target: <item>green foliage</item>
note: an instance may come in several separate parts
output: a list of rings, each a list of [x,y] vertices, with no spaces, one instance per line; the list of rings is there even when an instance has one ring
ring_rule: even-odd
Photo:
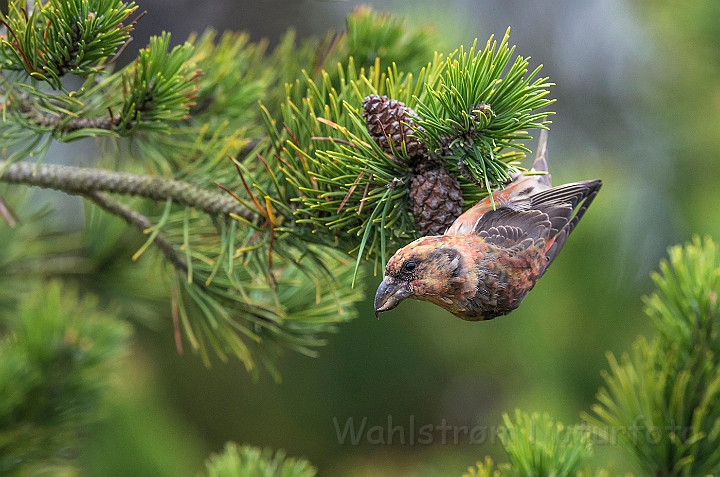
[[[254,373],[260,361],[276,376],[272,362],[280,346],[314,356],[312,348],[325,342],[320,335],[356,315],[351,305],[362,297],[362,289],[351,287],[363,260],[373,261],[378,271],[392,251],[418,236],[407,204],[411,174],[403,147],[393,155],[385,154],[371,138],[361,114],[362,99],[369,94],[384,94],[413,106],[438,102],[459,63],[431,53],[436,41],[427,29],[409,28],[398,19],[361,7],[348,16],[346,32],[297,43],[290,32],[271,55],[266,54],[267,43],[250,44],[247,34],[225,34],[218,40],[212,31],[171,49],[169,34],[153,37],[134,62],[115,73],[108,67],[119,47],[128,40],[132,25],[124,23],[136,7],[113,0],[37,3],[27,19],[17,2],[4,20],[21,39],[11,36],[4,40],[0,84],[4,108],[0,131],[8,156],[0,165],[0,173],[13,163],[34,155],[40,163],[53,140],[65,141],[102,136],[110,157],[131,157],[134,161],[112,159],[107,164],[190,184],[203,192],[232,195],[240,205],[230,218],[174,203],[172,194],[158,204],[138,201],[124,217],[149,236],[132,258],[136,259],[155,243],[169,263],[161,275],[171,288],[172,316],[176,329],[184,329],[186,340],[209,363],[211,349],[223,360],[234,354]],[[549,103],[541,98],[544,84],[523,79],[525,63],[520,58],[505,79],[500,78],[510,51],[503,42],[500,53],[485,54],[499,64],[495,69],[470,71],[493,84],[486,92],[498,117],[489,129],[495,136],[512,134],[506,113],[516,119],[518,129],[546,117],[530,110]],[[97,199],[87,185],[101,188],[119,179],[99,170],[97,178],[83,181],[82,187],[54,184],[57,189]],[[473,204],[488,193],[470,181],[461,179],[466,204]],[[66,91],[60,81],[66,72],[84,77],[85,83],[75,91]],[[460,62],[467,67],[474,62],[460,52]],[[47,81],[54,89],[43,88],[36,80]],[[498,139],[498,149],[513,141]],[[527,101],[517,101],[517,94],[526,94]]]
[[[342,56],[335,61],[345,62],[345,58],[352,57],[358,67],[367,68],[374,65],[377,58],[381,58],[380,69],[384,71],[394,65],[399,65],[406,71],[418,71],[427,64],[427,59],[431,57],[432,52],[437,50],[438,39],[430,27],[410,28],[403,19],[387,14],[382,14],[374,11],[366,5],[362,5],[355,8],[346,19],[346,32],[341,38],[337,50]]]
[[[334,325],[354,318],[357,312],[351,305],[364,295],[363,287],[352,288],[348,286],[353,270],[349,262],[334,251],[306,245],[307,258],[302,257],[300,250],[277,247],[267,253],[243,254],[244,250],[265,244],[252,242],[258,232],[252,227],[237,227],[236,222],[214,224],[199,214],[172,214],[166,225],[171,240],[181,243],[192,265],[186,273],[176,273],[173,280],[174,294],[178,317],[192,347],[200,352],[205,362],[209,363],[208,349],[213,349],[221,359],[226,360],[228,353],[241,359],[249,371],[257,371],[256,361],[258,357],[275,378],[280,379],[273,365],[274,358],[278,353],[277,344],[310,356],[317,353],[310,348],[326,343],[318,335],[336,330]]]
[[[288,73],[288,65],[276,69],[278,58],[265,57],[265,44],[250,44],[247,34],[225,34],[216,44],[214,32],[209,32],[169,51],[169,34],[152,38],[135,62],[117,73],[95,68],[82,90],[52,94],[24,83],[22,78],[3,76],[7,120],[0,125],[2,136],[13,152],[3,166],[32,154],[42,156],[53,139],[66,141],[88,136],[108,136],[114,138],[112,155],[116,155],[117,136],[131,135],[132,152],[139,155],[146,168],[214,190],[217,182],[234,191],[243,186],[234,162],[227,156],[237,156],[245,146],[252,145],[264,130],[257,100],[274,95],[271,90],[280,75]],[[168,204],[161,211],[148,207],[157,225],[148,231],[149,241],[135,254],[138,258],[161,232],[171,238],[188,262],[188,270],[174,270],[166,277],[173,286],[174,319],[185,330],[188,341],[209,362],[208,349],[214,349],[223,360],[229,354],[238,356],[250,370],[257,371],[255,352],[277,378],[271,359],[280,352],[274,342],[312,356],[311,347],[325,343],[318,335],[335,329],[333,325],[356,316],[350,305],[362,297],[362,288],[353,289],[349,286],[351,264],[332,250],[321,250],[301,240],[283,239],[288,234],[262,214],[240,224]],[[255,187],[273,180],[254,153],[237,160],[240,168],[261,178]]]
[[[316,475],[316,469],[304,459],[287,458],[281,449],[274,453],[271,449],[261,449],[248,446],[239,446],[234,443],[227,443],[223,453],[212,455],[206,462],[207,477],[312,477]]]
[[[8,36],[0,39],[0,63],[3,69],[14,71],[24,71],[34,79],[45,81],[55,89],[62,89],[62,77],[68,73],[80,76],[87,76],[99,72],[104,62],[114,56],[117,50],[129,40],[133,25],[122,24],[137,8],[134,2],[127,4],[119,0],[52,0],[44,4],[36,0],[30,12],[25,11],[25,1],[10,1],[8,15],[0,18],[8,30]]]
[[[518,55],[503,77],[516,47],[508,46],[509,28],[500,45],[491,37],[482,51],[476,51],[476,44],[467,52],[461,47],[458,53],[447,58],[443,76],[436,85],[427,85],[428,91],[425,99],[418,100],[416,133],[431,151],[447,160],[450,169],[460,162],[478,183],[482,183],[489,191],[493,184],[504,184],[510,180],[509,173],[518,171],[510,162],[523,157],[522,151],[530,151],[518,141],[532,138],[523,130],[530,128],[545,128],[549,122],[545,119],[552,113],[547,111],[537,111],[555,102],[545,98],[549,92],[547,78],[534,79],[541,67],[537,68],[528,75],[528,60]]]
[[[165,33],[158,37],[152,37],[148,46],[140,51],[137,60],[122,74],[124,98],[117,131],[124,133],[136,124],[145,128],[156,128],[163,132],[167,130],[168,124],[188,117],[190,108],[194,103],[196,91],[195,83],[198,72],[191,72],[188,63],[194,49],[188,42],[169,51],[170,35]]]
[[[592,454],[590,435],[583,426],[565,426],[551,418],[548,414],[528,413],[516,409],[514,421],[508,414],[502,414],[505,426],[499,434],[503,446],[511,462],[494,467],[493,460],[486,456],[485,462],[478,462],[475,468],[469,468],[464,477],[522,477],[526,476],[543,477],[574,477],[584,470]]]
[[[717,474],[720,470],[720,367],[717,354],[719,317],[717,302],[718,279],[720,272],[716,247],[709,238],[702,242],[696,237],[691,244],[670,248],[670,260],[661,263],[661,273],[653,275],[658,291],[646,299],[648,313],[653,320],[659,336],[650,342],[641,337],[634,343],[632,355],[624,354],[619,361],[609,352],[610,371],[604,374],[607,387],[598,392],[599,405],[593,406],[594,416],[586,416],[601,438],[620,442],[633,452],[644,473],[661,476],[688,476]]]
[[[12,33],[0,43],[2,66],[0,77],[0,91],[3,97],[3,120],[0,124],[0,134],[4,146],[12,151],[3,166],[30,156],[38,156],[41,161],[53,139],[64,142],[90,137],[129,135],[146,130],[168,133],[173,124],[186,118],[195,99],[197,74],[190,59],[193,51],[189,43],[169,50],[169,34],[151,38],[149,46],[141,50],[137,60],[119,72],[112,73],[108,60],[116,54],[119,47],[130,40],[131,25],[122,24],[138,7],[113,0],[74,0],[70,2],[51,1],[42,6],[39,1],[27,16],[21,8],[22,2],[13,2],[9,15],[2,18]],[[62,76],[71,73],[85,78],[85,83],[77,91],[67,91],[62,83]],[[55,91],[40,87],[36,80],[47,81]],[[14,71],[24,71],[30,76],[20,75]]]
[[[446,60],[439,55],[417,72],[401,72],[396,65],[383,71],[378,62],[366,69],[357,69],[353,60],[344,68],[339,68],[336,81],[327,72],[318,83],[306,74],[304,80],[293,85],[283,106],[282,129],[278,134],[271,113],[266,113],[267,128],[274,139],[274,155],[281,157],[277,166],[285,179],[275,194],[285,206],[284,215],[295,220],[294,232],[309,240],[336,245],[359,259],[373,260],[381,267],[391,252],[418,236],[408,205],[411,174],[404,147],[390,155],[382,151],[369,134],[361,113],[362,98],[372,94],[383,95],[402,101],[409,107],[418,106],[416,134],[437,154],[448,160],[448,167],[457,171],[458,160],[475,154],[480,162],[467,162],[474,179],[460,178],[466,204],[473,204],[488,194],[473,183],[480,176],[489,188],[489,182],[504,183],[508,177],[508,162],[523,156],[518,150],[527,150],[516,141],[529,138],[521,129],[532,127],[544,127],[548,113],[535,111],[553,102],[546,99],[548,84],[544,78],[530,83],[538,70],[526,78],[527,61],[519,56],[504,79],[501,75],[515,49],[507,47],[507,34],[496,53],[497,45],[489,43],[482,53],[474,54],[474,48],[467,54],[461,49]],[[487,120],[480,124],[472,111],[480,101],[490,103]],[[445,150],[439,144],[452,136]],[[287,198],[300,206],[287,206]],[[518,149],[514,152],[501,152],[510,147]],[[480,154],[479,144],[487,148]]]
[[[21,296],[16,317],[9,319],[8,328],[0,343],[0,452],[0,470],[7,473],[20,464],[41,462],[45,465],[63,465],[76,456],[83,438],[99,417],[98,405],[103,395],[112,384],[114,375],[126,351],[126,343],[130,330],[127,325],[98,310],[96,300],[91,297],[79,297],[76,291],[57,282],[44,284]]]
[[[516,410],[514,423],[506,413],[503,417],[507,430],[507,434],[501,434],[501,439],[504,447],[509,456],[511,465],[508,475],[519,476],[531,475],[541,477],[551,476],[564,477],[574,476],[580,471],[592,454],[589,436],[585,429],[574,426],[566,427],[551,418],[546,414],[540,415],[536,413],[531,415]]]
[[[265,97],[271,107],[275,96],[272,89],[279,79],[302,64],[309,56],[308,43],[294,48],[294,36],[289,34],[269,59],[263,58],[264,44],[248,45],[247,36],[227,35],[214,47],[211,33],[199,38],[193,60],[203,73],[199,80],[198,101],[185,141],[182,132],[166,140],[152,138],[151,143],[163,142],[163,148],[150,144],[144,148],[160,161],[168,161],[168,151],[177,151],[178,176],[199,184],[209,180],[221,183],[255,214],[255,219],[236,216],[238,223],[229,224],[182,212],[171,212],[162,229],[182,244],[191,265],[186,277],[177,278],[179,315],[191,345],[209,359],[205,351],[208,343],[223,359],[228,352],[241,358],[248,369],[256,369],[247,341],[262,355],[264,364],[273,369],[266,355],[275,353],[269,339],[306,354],[315,354],[308,348],[322,343],[317,333],[333,330],[332,324],[352,318],[355,314],[348,305],[362,296],[361,288],[353,290],[349,283],[357,274],[343,257],[330,249],[339,245],[342,251],[358,250],[361,235],[374,253],[386,244],[368,240],[369,229],[351,228],[363,207],[350,200],[343,219],[331,229],[317,227],[316,198],[308,193],[313,184],[324,183],[320,195],[328,188],[323,179],[307,179],[301,141],[319,143],[321,148],[334,149],[335,142],[312,138],[321,135],[345,138],[346,134],[312,119],[298,135],[292,149],[263,155],[263,145],[232,163],[223,156],[237,154],[244,142],[241,136],[259,117],[248,114],[250,102]],[[347,20],[354,27],[352,39],[343,35],[333,47],[334,58],[348,63],[347,67],[338,65],[336,78],[321,70],[322,86],[320,90],[307,74],[291,88],[290,98],[280,110],[286,124],[292,122],[297,104],[309,115],[312,108],[324,109],[334,100],[337,116],[327,116],[349,126],[362,123],[357,109],[362,99],[353,80],[364,75],[354,70],[354,62],[345,55],[359,43],[364,44],[380,30],[401,47],[398,51],[408,58],[428,42],[410,42],[425,35],[409,35],[402,26],[390,18],[362,8]],[[376,173],[375,188],[368,195],[366,209],[376,214],[377,223],[396,227],[393,233],[404,239],[394,241],[396,247],[412,238],[404,232],[412,221],[395,200],[407,192],[403,189],[396,194],[384,187],[396,177],[392,170],[385,174]],[[414,82],[411,74],[401,78],[382,76],[375,65],[376,76],[361,86],[366,93],[388,90],[412,100],[412,94],[420,94],[420,81]],[[194,161],[188,162],[186,142],[193,140]],[[266,124],[272,124],[274,113],[263,107]],[[343,194],[352,188],[358,198],[364,189],[350,183]],[[343,101],[351,101],[356,107],[347,116]],[[350,172],[359,175],[365,165],[354,164]],[[364,148],[373,144],[364,128]],[[269,127],[277,145],[281,140],[273,126]],[[324,173],[334,174],[331,184],[339,181],[336,170]],[[311,198],[300,207],[293,202]],[[334,199],[336,210],[342,199]],[[198,129],[201,137],[192,137]]]
[[[159,120],[153,128],[163,127],[165,132],[157,130],[130,130],[133,151],[139,161],[153,166],[159,173],[188,181],[203,187],[218,182],[234,188],[240,184],[236,169],[228,158],[238,156],[244,148],[251,146],[264,131],[258,101],[265,98],[275,75],[265,56],[265,44],[249,44],[249,35],[242,33],[225,33],[217,40],[215,31],[209,30],[198,38],[192,36],[177,54],[187,57],[181,69],[176,73],[177,99],[181,108],[174,111],[180,121]],[[191,74],[192,84],[178,82],[181,76]]]
[[[405,21],[392,15],[379,13],[366,6],[357,6],[346,19],[346,30],[342,32],[329,32],[323,39],[309,38],[303,39],[298,43],[295,32],[291,30],[281,39],[280,43],[268,60],[274,74],[274,80],[267,97],[263,102],[274,118],[279,118],[280,105],[286,101],[285,84],[295,84],[298,78],[306,75],[316,82],[324,82],[324,76],[328,75],[333,86],[338,89],[343,76],[338,66],[348,67],[350,57],[357,70],[373,67],[380,73],[390,68],[400,68],[407,72],[418,71],[427,65],[442,40],[428,27],[414,27],[407,25]],[[301,81],[295,88],[295,94],[301,97],[307,94],[305,82]]]
[[[86,261],[71,252],[76,251],[80,238],[79,234],[59,234],[41,220],[49,214],[49,210],[45,209],[29,217],[21,216],[22,222],[13,227],[7,226],[4,222],[0,223],[0,305],[0,332],[4,327],[8,318],[14,314],[18,299],[28,287],[34,285],[40,280],[60,274],[68,274],[75,270],[86,268]],[[9,198],[5,187],[0,189],[5,199]],[[14,200],[7,200],[8,205],[15,204]]]
[[[306,76],[303,88],[297,82],[290,91],[290,96],[283,108],[284,134],[274,135],[274,145],[279,157],[276,167],[280,171],[279,186],[269,191],[280,214],[295,222],[291,232],[305,240],[338,247],[347,253],[383,260],[392,248],[406,243],[415,237],[413,220],[407,209],[407,186],[394,187],[394,179],[408,177],[409,169],[403,161],[385,154],[371,138],[360,113],[361,99],[370,94],[386,94],[412,102],[413,95],[419,94],[422,81],[433,81],[439,72],[436,67],[421,70],[416,81],[414,75],[395,72],[382,73],[374,66],[367,72],[358,72],[351,60],[346,69],[339,70],[340,82],[336,89],[327,73],[319,85]],[[273,129],[270,114],[266,112],[266,119]],[[308,96],[303,97],[298,93],[305,90]]]
[[[592,450],[589,435],[584,428],[576,426],[565,426],[554,420],[547,414],[540,415],[536,413],[532,415],[516,410],[514,423],[506,413],[503,417],[507,432],[500,435],[504,447],[510,459],[510,466],[507,475],[514,476],[524,476],[531,475],[541,477],[555,476],[560,477],[575,476],[583,467],[592,454]]]
[[[681,351],[688,352],[697,347],[712,351],[716,361],[720,359],[720,305],[718,298],[720,291],[720,263],[717,256],[717,246],[708,238],[702,241],[696,236],[692,243],[684,247],[678,246],[669,249],[669,260],[662,260],[660,264],[660,272],[651,274],[658,290],[645,299],[647,313],[653,321],[665,348],[675,342]]]
[[[249,33],[224,32],[219,38],[214,30],[208,30],[198,38],[192,37],[187,41],[193,46],[193,55],[189,62],[202,72],[197,80],[197,96],[196,103],[190,111],[190,121],[197,126],[203,126],[211,133],[221,128],[233,131],[242,131],[249,137],[258,137],[264,132],[263,125],[257,102],[267,97],[272,90],[271,86],[279,73],[273,69],[271,59],[266,56],[267,42],[251,43]],[[279,90],[285,88],[275,87]]]
[[[152,260],[141,260],[133,264],[131,258],[139,243],[137,238],[122,220],[104,213],[91,205],[87,209],[84,231],[68,231],[54,221],[56,216],[50,206],[45,205],[33,212],[33,198],[38,201],[32,192],[0,184],[0,197],[15,218],[14,227],[0,221],[0,330],[1,334],[10,317],[14,316],[18,301],[28,289],[53,279],[61,279],[77,285],[84,292],[111,299],[118,307],[117,316],[156,326],[160,316],[165,317],[167,312],[169,287],[158,275]],[[147,276],[155,279],[138,280],[138,276]]]
[[[699,350],[683,360],[677,347],[665,350],[657,339],[649,343],[641,337],[633,346],[633,356],[623,355],[619,362],[609,353],[610,371],[604,374],[607,386],[598,392],[599,405],[592,406],[596,417],[587,416],[599,437],[613,443],[619,442],[634,453],[643,471],[664,476],[689,475],[705,475],[717,472],[718,464],[717,450],[719,446],[717,433],[720,411],[716,403],[720,395],[720,371],[712,363],[713,355]]]
[[[477,462],[475,467],[470,467],[467,472],[463,474],[463,477],[502,477],[508,475],[509,469],[509,464],[505,464],[495,467],[493,460],[489,456],[486,457],[484,462]]]

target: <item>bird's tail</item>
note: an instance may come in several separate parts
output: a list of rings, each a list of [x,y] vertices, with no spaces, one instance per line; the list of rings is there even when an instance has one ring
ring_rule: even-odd
[[[548,260],[543,271],[547,269],[562,248],[567,238],[577,225],[596,196],[602,185],[602,180],[596,179],[556,187],[538,195],[561,196],[565,196],[569,199],[567,204],[573,208],[573,214],[570,219],[561,229],[557,235],[548,242],[548,248],[546,254]]]
[[[536,176],[539,183],[541,183],[550,187],[551,185],[551,177],[549,173],[547,160],[548,154],[548,130],[541,130],[536,155],[531,171],[542,172],[546,172],[546,174]]]

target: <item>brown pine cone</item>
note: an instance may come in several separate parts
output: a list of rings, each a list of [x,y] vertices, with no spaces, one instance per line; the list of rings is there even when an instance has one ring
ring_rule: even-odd
[[[410,184],[410,206],[414,217],[417,230],[424,235],[442,235],[447,229],[462,213],[463,199],[459,183],[456,177],[441,167],[414,175]]]
[[[404,142],[408,156],[413,163],[427,156],[427,149],[419,140],[412,135],[412,129],[410,125],[415,125],[410,115],[415,113],[412,109],[407,107],[401,102],[384,96],[370,95],[365,98],[362,103],[364,119],[371,135],[376,142],[384,151],[392,154],[403,151],[402,143]]]

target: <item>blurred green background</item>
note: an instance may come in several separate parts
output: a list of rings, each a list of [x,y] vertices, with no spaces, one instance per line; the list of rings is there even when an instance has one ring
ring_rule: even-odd
[[[639,333],[649,333],[649,324],[643,313],[641,296],[652,288],[648,275],[670,245],[688,239],[693,233],[720,238],[720,196],[716,187],[720,164],[716,157],[720,138],[720,4],[714,0],[680,3],[667,0],[533,0],[453,0],[445,2],[394,1],[368,2],[374,9],[404,16],[410,25],[430,24],[443,40],[437,50],[447,52],[512,27],[511,42],[555,83],[551,96],[557,99],[550,138],[550,167],[555,184],[599,177],[605,181],[603,190],[555,263],[517,312],[483,323],[466,323],[429,304],[409,302],[378,320],[373,317],[371,296],[381,277],[367,279],[368,298],[359,304],[361,316],[332,335],[316,360],[288,352],[279,363],[284,382],[277,384],[265,374],[255,383],[239,362],[217,363],[207,370],[196,355],[176,353],[170,317],[151,325],[137,323],[133,349],[119,390],[110,400],[109,418],[87,451],[90,476],[195,476],[209,453],[220,451],[226,441],[285,449],[289,455],[304,456],[319,468],[320,476],[457,476],[487,454],[504,461],[499,442],[474,443],[461,431],[455,444],[451,430],[444,445],[437,430],[431,445],[407,442],[411,418],[416,430],[425,424],[475,427],[500,425],[503,410],[547,411],[565,423],[576,423],[593,402],[606,364],[605,351],[623,352]],[[152,34],[170,30],[176,43],[207,28],[251,31],[253,41],[266,37],[273,43],[289,28],[296,28],[300,37],[344,29],[344,18],[358,2],[138,0],[141,9],[149,12],[140,22],[127,56],[131,58]],[[405,429],[405,446],[395,433],[392,445],[372,444],[366,434],[373,425],[388,428],[388,418]],[[619,448],[598,446],[596,463],[632,471]],[[367,419],[359,444],[339,443],[334,419],[343,429],[350,417],[357,427]],[[56,156],[77,154],[77,148],[55,148]]]

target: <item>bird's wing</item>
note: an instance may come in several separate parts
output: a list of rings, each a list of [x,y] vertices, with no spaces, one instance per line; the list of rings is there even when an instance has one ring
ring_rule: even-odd
[[[561,249],[567,237],[573,230],[596,195],[601,185],[600,180],[566,184],[539,192],[531,196],[521,204],[509,203],[484,213],[477,219],[471,232],[480,236],[488,242],[507,248],[523,243],[529,244],[544,241],[547,248],[548,265]]]
[[[523,243],[528,245],[547,238],[552,225],[548,215],[544,212],[539,210],[518,210],[506,207],[502,207],[486,213],[477,221],[474,232],[486,241],[505,248],[511,248]]]
[[[529,202],[530,197],[540,192],[551,188],[551,177],[548,172],[547,158],[548,154],[548,130],[541,130],[536,155],[531,171],[536,172],[545,172],[546,174],[527,176],[521,173],[514,175],[512,182],[506,187],[493,193],[492,198],[488,197],[480,201],[455,220],[445,233],[445,235],[462,235],[475,233],[479,221],[484,214],[506,205],[516,209],[531,209]]]
[[[480,201],[457,218],[451,226],[445,233],[445,235],[462,235],[475,233],[478,224],[485,214],[504,208],[510,208],[520,210],[526,210],[531,208],[530,203],[530,198],[539,192],[550,188],[538,179],[546,176],[521,176],[514,181],[504,189],[494,192],[491,199],[487,197]]]

